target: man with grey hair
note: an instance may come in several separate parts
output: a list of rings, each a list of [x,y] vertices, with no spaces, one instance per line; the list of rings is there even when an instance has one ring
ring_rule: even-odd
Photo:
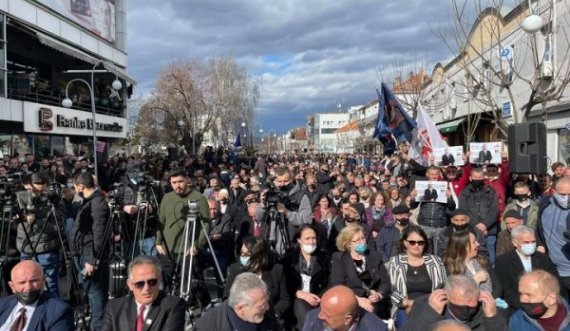
[[[170,330],[174,331],[183,330],[185,325],[185,316],[186,302],[180,298],[167,295],[160,291],[162,270],[158,258],[146,255],[141,255],[132,260],[129,264],[127,285],[132,292],[132,296],[110,300],[107,305],[104,317],[103,326],[101,330],[106,331],[133,330],[158,331]]]
[[[247,272],[237,276],[230,290],[230,294],[228,300],[208,312],[199,319],[196,324],[194,329],[195,331],[228,330],[259,330],[270,331],[281,330],[277,320],[269,311],[268,293],[266,284],[256,274]]]
[[[536,251],[536,240],[535,231],[531,228],[525,225],[520,225],[511,229],[511,242],[515,249],[499,256],[498,255],[495,271],[498,279],[503,288],[503,293],[502,297],[509,305],[507,312],[509,316],[518,309],[522,308],[519,299],[518,285],[516,281],[519,277],[525,273],[540,269],[544,270],[558,277],[558,273],[555,266],[547,255]],[[562,291],[564,296],[566,291]]]
[[[451,275],[447,280],[444,288],[435,290],[428,296],[427,295],[416,299],[409,316],[409,320],[402,330],[405,331],[424,331],[426,327],[444,320],[455,320],[467,326],[472,330],[481,331],[496,331],[507,330],[507,324],[500,313],[498,313],[494,298],[488,291],[480,291],[477,283],[471,278],[464,275]]]

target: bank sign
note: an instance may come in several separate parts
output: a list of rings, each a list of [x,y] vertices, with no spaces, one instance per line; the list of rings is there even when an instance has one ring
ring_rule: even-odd
[[[97,114],[95,124],[93,121],[91,112],[80,111],[59,107],[54,107],[31,103],[25,103],[24,115],[24,131],[26,132],[50,134],[91,136],[95,127],[98,136],[103,137],[122,138],[126,138],[127,129],[127,121],[122,118],[105,115]]]

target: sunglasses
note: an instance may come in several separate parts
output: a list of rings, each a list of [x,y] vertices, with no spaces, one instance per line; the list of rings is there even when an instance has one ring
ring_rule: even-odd
[[[406,241],[412,246],[417,246],[415,245],[423,246],[425,245],[425,241],[421,240],[423,241],[407,240]]]
[[[158,282],[158,279],[151,279],[144,281],[144,280],[136,282],[133,283],[133,284],[135,288],[140,290],[143,289],[145,284],[146,284],[150,287],[154,287],[157,286]]]

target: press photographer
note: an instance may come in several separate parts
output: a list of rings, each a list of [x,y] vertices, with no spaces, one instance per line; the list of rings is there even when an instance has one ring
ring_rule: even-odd
[[[46,278],[46,282],[47,292],[50,297],[59,297],[58,283],[59,269],[59,249],[61,244],[58,235],[58,231],[57,222],[52,218],[57,217],[62,220],[63,211],[60,206],[60,193],[58,185],[50,185],[48,175],[42,172],[32,174],[29,189],[20,191],[17,194],[18,205],[20,212],[20,221],[17,227],[17,235],[16,246],[21,255],[21,260],[29,260],[33,259],[37,260],[42,267]]]
[[[285,167],[280,167],[276,169],[275,178],[270,184],[270,188],[262,193],[261,199],[265,204],[265,222],[269,222],[269,239],[277,254],[283,256],[290,246],[290,240],[297,231],[298,227],[303,224],[308,224],[312,222],[312,210],[310,200],[302,186],[295,180],[290,170]]]
[[[156,249],[162,264],[167,287],[171,290],[177,288],[177,284],[173,284],[172,277],[179,277],[176,271],[180,267],[184,252],[183,248],[184,230],[189,210],[189,201],[197,202],[197,215],[204,223],[207,231],[209,231],[209,213],[207,200],[202,194],[191,186],[191,181],[183,168],[173,170],[170,174],[170,181],[173,191],[166,194],[163,198],[161,202],[159,214],[159,229],[157,230]],[[185,253],[196,256],[205,245],[207,240],[201,227],[201,223],[197,222],[196,227],[195,237],[188,240],[195,244]],[[209,297],[206,291],[202,289],[198,289],[197,295],[201,305],[204,307],[209,303]],[[197,266],[193,266],[194,277],[200,279],[200,271]]]

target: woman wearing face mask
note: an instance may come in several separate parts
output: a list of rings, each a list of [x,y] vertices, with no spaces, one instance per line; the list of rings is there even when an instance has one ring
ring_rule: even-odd
[[[444,264],[448,275],[453,275],[460,274],[468,276],[474,279],[477,283],[481,291],[486,291],[492,293],[495,297],[500,296],[500,289],[492,287],[497,284],[494,272],[489,266],[487,259],[483,256],[479,254],[479,245],[475,233],[468,228],[461,231],[457,231],[452,234],[448,244],[447,253],[444,260]]]
[[[257,274],[267,285],[272,312],[276,315],[279,320],[282,320],[284,314],[288,309],[290,305],[290,298],[282,264],[277,263],[269,242],[264,239],[259,238],[249,237],[243,241],[243,244],[240,250],[239,262],[235,262],[230,266],[224,289],[223,299],[226,300],[229,296],[230,289],[234,281],[236,276],[244,272],[251,272]]]
[[[337,248],[339,252],[334,253],[332,258],[331,267],[330,286],[343,285],[352,289],[357,297],[359,306],[368,311],[376,313],[382,318],[386,318],[388,314],[384,307],[385,299],[389,293],[391,286],[387,270],[383,264],[380,254],[373,250],[369,250],[367,246],[366,237],[362,227],[357,224],[350,224],[342,229],[336,240]]]
[[[428,239],[426,234],[420,226],[410,225],[403,231],[400,246],[401,253],[391,258],[389,265],[389,273],[392,285],[391,299],[392,303],[391,317],[396,320],[396,327],[399,329],[403,327],[408,318],[408,314],[412,308],[414,300],[419,297],[430,293],[446,281],[446,272],[443,263],[439,257],[430,254],[426,254],[428,247]]]
[[[308,223],[301,226],[293,239],[293,248],[286,260],[285,264],[287,267],[286,271],[287,283],[290,288],[290,296],[294,297],[293,310],[297,323],[297,327],[300,331],[303,328],[305,317],[308,311],[319,306],[321,295],[328,286],[330,260],[328,256],[318,249],[317,236],[316,228]]]

